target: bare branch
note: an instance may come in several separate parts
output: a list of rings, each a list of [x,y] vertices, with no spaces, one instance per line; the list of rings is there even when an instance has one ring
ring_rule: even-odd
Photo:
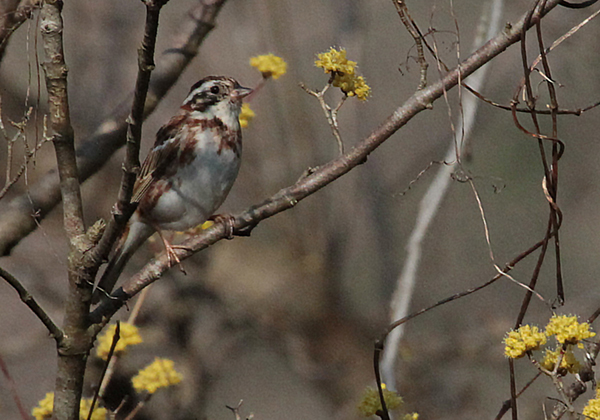
[[[34,8],[39,7],[39,0],[7,0],[0,2],[0,63],[2,60],[10,37],[22,23],[30,17]]]
[[[531,27],[534,23],[524,17],[512,27],[490,40],[437,82],[422,90],[416,92],[365,139],[359,142],[347,153],[309,173],[295,184],[280,191],[272,197],[236,216],[233,225],[235,232],[253,228],[261,221],[293,207],[300,201],[331,183],[365,161],[369,154],[420,112],[429,108],[432,102],[441,97],[445,90],[449,90],[496,56],[502,53],[509,46],[519,41],[521,37],[521,27]],[[158,258],[146,265],[141,271],[112,294],[113,299],[108,300],[96,308],[91,315],[91,322],[103,324],[129,299],[160,277],[170,266],[169,260],[165,254],[161,254]],[[175,252],[181,261],[228,236],[226,227],[222,224],[217,224],[201,234],[184,242]],[[559,0],[550,0],[541,15],[544,15],[557,5]]]
[[[144,118],[150,115],[167,92],[175,83],[183,71],[198,52],[200,45],[213,28],[218,14],[226,0],[198,0],[197,4],[186,13],[187,19],[182,20],[180,33],[176,36],[171,47],[164,51],[151,80],[145,106]],[[24,237],[37,228],[37,222],[46,216],[60,201],[60,193],[55,171],[50,171],[46,176],[30,187],[27,193],[15,198],[4,207],[0,214],[0,255],[8,255],[13,247]],[[125,142],[127,128],[126,119],[130,110],[130,100],[119,105],[90,138],[85,139],[77,151],[77,158],[79,166],[79,177],[82,182],[96,173]]]
[[[60,342],[63,336],[62,330],[57,326],[46,312],[41,307],[30,293],[26,289],[19,280],[2,268],[0,266],[0,277],[4,278],[10,286],[12,286],[17,292],[22,302],[26,304],[31,310],[46,327],[52,337],[58,342]]]
[[[77,164],[74,145],[74,135],[70,120],[67,87],[67,69],[64,58],[63,37],[64,30],[62,15],[63,4],[61,0],[44,0],[40,15],[40,29],[42,36],[45,59],[43,65],[46,78],[51,134],[55,150],[60,181],[60,190],[63,202],[63,212],[64,228],[70,244],[68,263],[69,288],[66,303],[64,326],[64,334],[58,342],[58,362],[54,406],[54,415],[59,419],[74,419],[78,418],[87,354],[91,342],[86,335],[86,317],[89,310],[89,298],[91,294],[91,287],[81,287],[80,264],[84,244],[80,241],[85,237],[82,205]]]
[[[46,77],[51,134],[55,149],[63,203],[64,225],[66,233],[72,244],[76,237],[84,233],[83,213],[74,145],[74,135],[71,127],[67,88],[67,69],[64,59],[64,52],[62,40],[63,24],[61,15],[62,1],[53,0],[44,2],[42,9],[40,28],[43,39],[45,58],[43,66]]]
[[[142,124],[144,120],[144,111],[150,83],[150,76],[155,67],[154,57],[160,10],[169,0],[146,0],[146,19],[145,30],[142,43],[138,53],[138,73],[130,115],[127,119],[127,130],[126,155],[118,200],[113,213],[113,218],[109,224],[102,239],[99,244],[98,249],[88,255],[87,260],[90,274],[89,278],[94,278],[101,262],[107,257],[114,243],[120,236],[135,208],[130,202],[134,184],[140,166],[139,155],[142,133]]]
[[[462,170],[456,157],[462,155],[475,123],[477,110],[479,102],[472,96],[460,97],[460,105],[463,109],[462,116],[458,121],[454,135],[445,156],[445,162],[455,162],[443,165],[437,172],[421,202],[415,225],[407,244],[407,254],[402,271],[397,281],[397,287],[390,303],[392,320],[400,319],[408,314],[422,252],[421,244],[440,206],[439,205],[446,193],[451,181],[451,175],[456,170]],[[473,43],[472,50],[474,50],[497,33],[502,17],[502,0],[497,0],[488,2],[480,16],[479,32]],[[395,363],[398,352],[398,346],[403,335],[403,327],[398,327],[390,334],[382,360],[382,374],[386,384],[394,389],[395,385]],[[485,66],[473,76],[472,85],[480,91],[484,84],[488,66]],[[474,190],[478,203],[480,198]],[[482,212],[482,219],[485,225],[485,218]],[[485,228],[486,237],[489,231]],[[468,179],[471,185],[473,180]]]
[[[326,102],[324,98],[325,94],[333,82],[334,74],[332,74],[328,84],[320,91],[314,91],[308,88],[304,84],[300,84],[300,87],[306,92],[317,99],[323,111],[337,143],[340,156],[344,154],[344,147],[339,130],[337,115],[347,96],[344,95],[334,110]]]
[[[393,0],[396,9],[403,24],[411,36],[414,40],[417,50],[417,62],[420,67],[420,82],[417,89],[424,89],[427,85],[427,76],[428,64],[424,56],[424,50],[423,45],[424,39],[416,24],[412,18],[404,0]]]

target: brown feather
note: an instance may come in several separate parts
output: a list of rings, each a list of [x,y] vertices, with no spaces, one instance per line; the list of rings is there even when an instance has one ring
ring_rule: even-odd
[[[162,176],[165,170],[173,161],[178,150],[179,145],[179,141],[176,135],[186,118],[186,115],[177,115],[171,119],[168,123],[159,129],[154,146],[149,153],[143,163],[135,183],[131,203],[139,203],[150,187],[155,180]]]

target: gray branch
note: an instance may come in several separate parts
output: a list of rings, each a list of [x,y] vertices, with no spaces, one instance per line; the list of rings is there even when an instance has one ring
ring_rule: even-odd
[[[328,185],[365,161],[369,155],[420,112],[430,108],[433,102],[488,62],[503,52],[510,46],[521,39],[521,31],[527,20],[523,16],[518,22],[493,38],[473,53],[455,68],[450,71],[439,81],[415,93],[366,138],[357,143],[355,147],[345,154],[316,169],[293,185],[281,190],[272,197],[234,217],[233,227],[235,232],[242,232],[246,229],[252,229],[261,221],[293,207],[305,198]],[[165,253],[149,263],[138,273],[112,294],[113,299],[106,301],[92,312],[91,321],[98,324],[97,329],[101,328],[124,303],[147,286],[155,281],[169,268],[170,262]],[[222,224],[218,224],[199,235],[186,241],[176,251],[179,258],[183,260],[217,242],[229,236],[229,229]],[[549,0],[542,14],[529,22],[528,29],[551,10],[558,5],[559,0]]]
[[[160,101],[177,80],[192,59],[197,55],[200,45],[214,27],[216,18],[226,0],[201,0],[187,13],[181,24],[181,30],[175,38],[171,47],[164,51],[151,80],[144,112],[144,119],[152,113]],[[11,250],[19,241],[37,228],[36,222],[44,218],[60,201],[60,191],[56,170],[51,170],[40,181],[29,187],[27,193],[15,198],[0,209],[0,256],[9,254]],[[77,151],[77,160],[79,168],[79,178],[82,183],[96,173],[125,142],[127,128],[126,121],[130,110],[131,98],[119,105],[107,119],[102,123],[93,135],[84,141]]]

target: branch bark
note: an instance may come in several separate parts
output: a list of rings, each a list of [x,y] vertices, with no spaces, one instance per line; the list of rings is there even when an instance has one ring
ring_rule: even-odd
[[[140,167],[139,155],[146,102],[150,83],[150,77],[155,66],[154,61],[155,47],[158,28],[158,22],[161,8],[169,0],[145,0],[146,10],[146,19],[145,30],[142,44],[138,52],[138,73],[130,115],[127,119],[126,154],[118,200],[113,212],[113,217],[97,247],[88,254],[85,265],[91,279],[95,278],[100,265],[107,257],[114,243],[121,235],[135,208],[130,202],[135,180]]]
[[[4,278],[10,286],[11,286],[16,290],[20,298],[40,320],[46,327],[54,339],[58,342],[63,339],[63,332],[54,322],[22,284],[19,280],[2,268],[0,266],[0,277]]]
[[[2,60],[10,37],[23,22],[31,17],[32,10],[39,5],[39,0],[5,0],[0,3],[0,64]]]
[[[197,4],[187,12],[187,18],[182,21],[181,30],[174,40],[171,48],[164,51],[151,80],[144,110],[144,119],[152,113],[160,101],[177,80],[189,63],[197,54],[200,46],[205,38],[215,26],[215,21],[226,0],[198,0]],[[56,171],[51,170],[41,179],[29,188],[27,193],[15,198],[4,206],[0,214],[0,256],[9,254],[11,250],[19,241],[37,228],[37,223],[47,215],[61,200]],[[125,142],[127,128],[126,121],[129,114],[131,99],[120,104],[108,118],[103,122],[92,136],[84,140],[76,152],[79,166],[79,178],[81,183],[96,173]]]
[[[527,29],[534,25],[538,20],[527,20],[525,15],[516,23],[493,38],[473,53],[456,67],[450,71],[440,80],[424,89],[417,91],[366,138],[359,142],[347,153],[318,168],[291,186],[283,189],[270,198],[234,217],[233,228],[238,231],[254,227],[261,221],[293,207],[301,200],[321,189],[366,161],[368,155],[394,134],[420,112],[431,107],[432,103],[478,69],[521,39],[521,30],[527,24]],[[101,328],[125,302],[161,276],[169,267],[169,260],[164,253],[156,259],[147,264],[143,269],[112,294],[113,299],[106,301],[92,312],[91,321],[98,324],[95,329]],[[218,224],[199,235],[186,241],[176,251],[178,258],[183,260],[217,242],[228,237],[228,228],[222,224]],[[546,7],[538,18],[540,19],[558,5],[559,0],[548,0]]]
[[[70,120],[67,84],[67,76],[68,70],[64,59],[62,10],[63,4],[61,0],[45,0],[42,6],[40,18],[40,29],[42,36],[45,59],[43,66],[46,78],[46,87],[48,94],[49,117],[52,139],[56,154],[63,208],[64,229],[69,240],[70,248],[68,263],[68,291],[64,325],[64,334],[58,342],[58,371],[55,389],[54,414],[57,419],[67,419],[76,420],[79,416],[79,403],[81,396],[87,357],[91,342],[86,330],[91,287],[86,287],[81,275],[80,264],[85,244],[85,232],[79,180],[74,143],[74,135]]]

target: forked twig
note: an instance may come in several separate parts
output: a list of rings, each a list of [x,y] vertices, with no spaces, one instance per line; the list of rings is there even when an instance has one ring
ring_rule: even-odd
[[[332,74],[329,83],[320,91],[313,91],[301,83],[300,86],[304,91],[318,99],[320,105],[323,111],[338,145],[339,154],[344,155],[344,147],[339,130],[337,115],[341,107],[347,98],[346,94],[343,96],[337,106],[333,109],[325,102],[324,96],[330,87],[335,75]]]
[[[424,50],[423,45],[424,39],[418,27],[412,18],[404,0],[392,0],[396,8],[401,21],[413,39],[415,43],[417,51],[417,60],[416,60],[420,67],[420,81],[417,89],[420,90],[427,86],[427,76],[428,64],[424,56]]]

